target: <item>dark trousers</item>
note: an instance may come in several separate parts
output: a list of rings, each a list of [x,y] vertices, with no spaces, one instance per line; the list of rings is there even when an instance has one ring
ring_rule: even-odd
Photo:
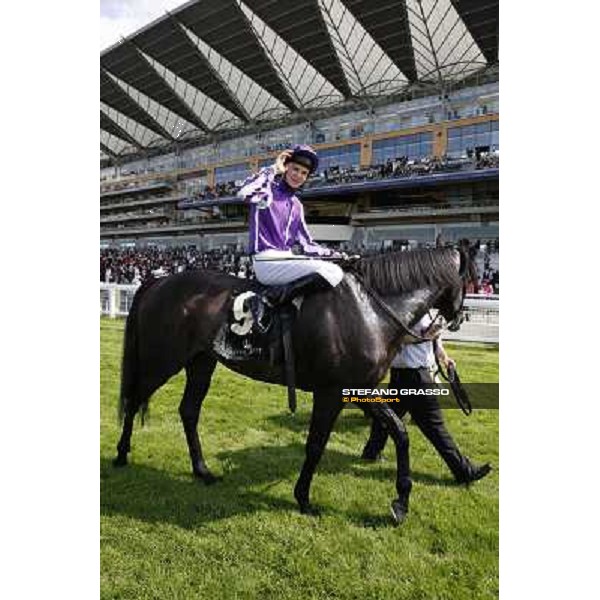
[[[446,428],[437,396],[431,395],[412,395],[410,396],[399,396],[401,402],[389,404],[400,418],[408,412],[412,419],[425,436],[429,440],[446,463],[455,478],[459,479],[471,473],[473,467],[469,459],[462,455]],[[397,390],[412,388],[421,389],[437,385],[428,369],[408,369],[392,368],[389,387]],[[362,455],[367,458],[375,458],[383,449],[388,438],[388,434],[384,427],[374,420],[372,423],[370,436]]]

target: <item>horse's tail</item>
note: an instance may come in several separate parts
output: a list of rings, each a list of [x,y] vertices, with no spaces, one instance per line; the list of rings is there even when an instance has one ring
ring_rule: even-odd
[[[121,373],[121,383],[118,412],[121,423],[128,408],[141,411],[142,425],[148,408],[148,399],[143,400],[141,404],[137,394],[138,377],[139,373],[137,320],[140,302],[146,291],[158,280],[152,277],[144,281],[135,294],[126,320]]]

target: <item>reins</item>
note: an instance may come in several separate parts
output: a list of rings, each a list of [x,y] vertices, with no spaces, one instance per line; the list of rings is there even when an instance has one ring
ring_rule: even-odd
[[[457,402],[457,403],[465,415],[469,416],[472,412],[473,408],[467,393],[462,384],[455,368],[451,365],[449,365],[447,375],[444,371],[437,354],[437,340],[434,340],[434,354],[437,366],[436,376],[439,373],[443,379],[450,384]]]
[[[354,270],[351,270],[352,275],[359,281],[365,290],[388,317],[392,321],[399,327],[402,332],[409,335],[412,339],[412,343],[422,343],[432,341],[437,337],[437,333],[429,333],[434,325],[435,321],[432,321],[431,325],[428,327],[424,336],[415,333],[401,318],[397,316],[393,310],[375,290],[375,289],[367,284],[359,273]]]

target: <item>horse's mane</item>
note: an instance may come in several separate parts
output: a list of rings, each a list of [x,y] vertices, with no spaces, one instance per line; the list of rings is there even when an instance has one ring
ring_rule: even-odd
[[[381,294],[397,294],[405,291],[428,287],[442,287],[460,285],[460,276],[455,262],[456,252],[453,248],[438,248],[434,249],[423,249],[391,252],[360,259],[354,264],[353,268],[361,277],[365,284]]]

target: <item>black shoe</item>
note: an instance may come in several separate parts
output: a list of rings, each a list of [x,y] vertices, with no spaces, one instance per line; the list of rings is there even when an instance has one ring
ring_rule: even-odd
[[[489,463],[478,466],[474,466],[460,476],[456,477],[456,481],[461,484],[468,484],[481,479],[490,473],[492,469]]]

